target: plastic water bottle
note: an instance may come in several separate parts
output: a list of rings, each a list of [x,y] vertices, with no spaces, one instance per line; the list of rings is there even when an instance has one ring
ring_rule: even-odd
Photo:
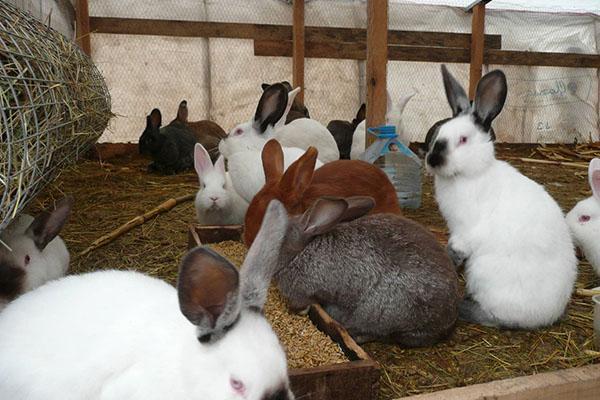
[[[375,142],[368,147],[365,152],[361,155],[360,159],[371,163],[380,167],[386,173],[395,189],[401,207],[406,208],[418,208],[421,204],[422,174],[422,164],[420,159],[405,145],[400,141],[393,125],[386,125],[367,129],[368,132],[376,137]]]

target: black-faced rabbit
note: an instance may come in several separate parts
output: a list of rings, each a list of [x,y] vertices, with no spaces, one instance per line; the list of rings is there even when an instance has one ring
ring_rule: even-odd
[[[363,103],[360,107],[355,118],[351,122],[342,120],[333,120],[328,123],[327,128],[330,131],[336,142],[340,153],[340,159],[350,159],[350,155],[352,146],[353,135],[357,127],[366,117],[366,105]]]

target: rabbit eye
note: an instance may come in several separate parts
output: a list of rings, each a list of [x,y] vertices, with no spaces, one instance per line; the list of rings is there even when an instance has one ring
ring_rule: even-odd
[[[230,382],[231,386],[236,393],[243,394],[245,391],[245,387],[243,383],[239,380],[232,378],[231,377]]]
[[[241,128],[237,128],[234,132],[234,135],[241,135],[243,132]]]
[[[461,145],[467,143],[468,139],[467,136],[461,136],[459,139],[459,145]]]
[[[583,215],[579,216],[579,219],[578,219],[580,223],[584,223],[589,221],[592,218],[588,215]]]
[[[24,259],[24,264],[27,265],[29,264],[30,260],[30,256],[28,255],[26,255]]]
[[[222,188],[225,189],[225,184],[224,185],[223,183]]]

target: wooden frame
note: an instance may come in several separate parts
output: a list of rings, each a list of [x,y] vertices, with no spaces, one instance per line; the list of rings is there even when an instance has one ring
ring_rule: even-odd
[[[337,342],[350,361],[343,363],[312,368],[291,369],[289,373],[292,389],[296,397],[308,400],[330,400],[334,399],[347,400],[376,400],[378,392],[379,372],[378,366],[352,338],[344,328],[334,320],[319,305],[312,305],[309,313],[309,317],[316,327]],[[200,226],[195,224],[190,226],[188,238],[188,248],[192,248],[203,243],[212,243],[227,240],[240,240],[242,232],[242,225],[218,226]]]
[[[77,43],[88,56],[91,56],[90,22],[88,0],[77,0],[76,5],[76,31]]]
[[[440,391],[428,394],[406,397],[399,400],[524,400],[595,400],[600,399],[600,365],[591,365],[583,367],[569,369],[503,380]]]
[[[304,14],[304,0],[293,0],[293,57],[292,59],[293,65],[292,69],[293,73],[293,87],[300,87],[301,89],[297,96],[298,100],[303,103],[304,101],[304,80],[305,37]]]
[[[485,20],[485,2],[480,2],[473,7],[472,24],[470,56],[470,68],[469,91],[469,95],[470,101],[474,99],[476,87],[481,77],[484,58],[484,42]]]

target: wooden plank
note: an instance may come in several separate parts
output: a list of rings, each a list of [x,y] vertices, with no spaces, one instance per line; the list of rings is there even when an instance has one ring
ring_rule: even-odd
[[[90,17],[90,27],[93,32],[100,33],[168,36],[191,37],[209,37],[270,40],[277,41],[293,41],[293,27],[288,25],[278,25],[192,21],[98,17]],[[471,39],[470,34],[438,32],[399,31],[393,30],[388,33],[389,44],[398,45],[429,46],[469,48]],[[307,26],[305,30],[305,38],[307,42],[366,42],[366,30],[357,28],[313,27]],[[501,35],[485,35],[485,48],[501,49]]]
[[[523,400],[595,400],[600,399],[600,365],[593,365],[577,368],[573,368],[554,372],[542,373],[530,376],[515,378],[436,392],[435,393],[406,397],[399,400]]]
[[[475,95],[475,91],[478,83],[482,75],[482,69],[484,57],[484,46],[485,16],[485,3],[479,3],[473,8],[472,23],[471,45],[470,52],[470,68],[469,91],[469,97],[472,101]]]
[[[372,127],[385,123],[385,117],[387,105],[387,94],[386,89],[388,52],[387,48],[388,14],[388,0],[368,0],[367,7],[367,28],[366,75],[367,92],[366,107],[366,127]],[[374,137],[365,131],[366,139],[366,145],[368,146],[374,141]]]
[[[88,0],[77,0],[76,7],[76,40],[78,44],[89,57],[91,54],[90,26],[90,20],[89,13]]]
[[[297,94],[296,98],[302,103],[304,102],[304,69],[305,47],[304,4],[304,0],[294,0],[293,3],[293,81],[294,87],[300,87],[301,91]]]
[[[334,399],[347,400],[377,400],[379,373],[373,361],[354,361],[352,362],[312,368],[294,369],[289,372],[292,390],[297,399],[308,400],[330,400]]]
[[[484,64],[509,65],[550,66],[581,68],[600,68],[600,55],[539,52],[530,52],[484,49]],[[443,48],[416,46],[388,46],[388,59],[398,61],[442,62],[451,63],[470,63],[470,49],[452,48]],[[305,51],[305,58],[322,58],[366,60],[366,46],[362,43],[320,43],[306,42]],[[254,44],[254,54],[258,56],[269,56],[292,57],[292,47],[291,42],[256,40]]]

